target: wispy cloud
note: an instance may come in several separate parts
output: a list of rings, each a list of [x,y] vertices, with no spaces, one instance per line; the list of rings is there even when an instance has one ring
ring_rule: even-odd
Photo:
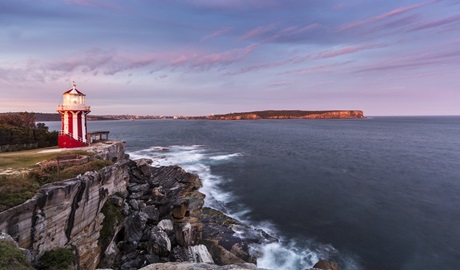
[[[353,23],[346,24],[338,28],[339,31],[342,31],[349,30],[380,21],[384,20],[388,18],[403,14],[419,8],[439,2],[441,1],[439,0],[430,0],[432,1],[427,1],[422,3],[404,7],[398,8],[382,14],[367,19],[351,22]]]
[[[113,2],[103,2],[95,0],[65,0],[66,3],[73,5],[88,7],[94,8],[98,8],[116,10],[123,10],[122,6],[119,5]]]
[[[291,57],[289,59],[271,62],[269,63],[254,65],[247,67],[242,68],[235,71],[230,71],[225,73],[225,75],[238,75],[246,73],[276,68],[288,65],[299,64],[303,63],[307,61],[318,61],[338,57],[345,55],[367,50],[387,47],[390,45],[383,43],[377,43],[375,44],[353,45],[343,47],[336,49],[327,49],[309,53],[305,55],[302,55]]]
[[[410,56],[387,60],[383,61],[379,61],[375,63],[367,64],[366,66],[355,71],[357,73],[371,72],[380,71],[391,70],[395,71],[407,68],[422,67],[431,67],[432,69],[439,64],[443,64],[444,66],[448,64],[456,64],[460,59],[460,49],[454,49],[449,51],[440,51],[423,53]]]
[[[258,9],[270,8],[275,7],[279,5],[278,1],[274,0],[237,0],[227,1],[205,0],[187,0],[188,3],[195,6],[209,9],[224,10],[244,10],[257,8]]]
[[[204,36],[201,40],[202,41],[214,38],[222,35],[227,33],[231,31],[233,29],[230,27],[225,27],[225,28],[218,30],[208,35]]]
[[[269,24],[271,25],[261,26],[257,27],[249,31],[242,35],[240,39],[243,40],[251,39],[261,35],[270,31],[274,29],[275,27],[275,25],[273,24]]]
[[[430,21],[426,23],[421,24],[409,30],[409,32],[418,31],[432,28],[441,26],[446,25],[452,24],[460,22],[460,15],[455,15],[442,19]]]
[[[314,58],[319,59],[323,59],[336,57],[361,51],[366,50],[387,47],[388,45],[389,44],[382,43],[379,43],[375,44],[369,44],[353,46],[348,46],[337,49],[326,51],[321,52],[317,54]]]

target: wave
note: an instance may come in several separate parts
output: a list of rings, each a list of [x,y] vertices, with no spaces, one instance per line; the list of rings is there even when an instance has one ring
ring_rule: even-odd
[[[206,195],[205,206],[213,208],[254,228],[261,229],[279,240],[279,242],[272,242],[261,245],[255,245],[251,247],[253,252],[260,255],[257,260],[257,264],[259,268],[268,269],[283,269],[288,270],[307,269],[315,264],[320,258],[325,259],[333,258],[339,260],[343,270],[360,270],[359,266],[353,258],[339,254],[331,245],[323,245],[312,242],[307,243],[294,240],[286,240],[272,222],[266,221],[256,223],[250,220],[251,210],[245,206],[238,203],[238,197],[231,192],[225,191],[221,188],[222,183],[230,180],[222,177],[211,172],[211,165],[221,164],[231,162],[235,159],[242,156],[242,153],[230,153],[214,152],[202,145],[173,145],[168,147],[158,146],[154,146],[149,148],[131,152],[128,152],[132,159],[148,158],[153,160],[152,166],[158,167],[163,166],[178,165],[188,172],[198,174],[204,186],[199,190]],[[242,228],[234,227],[235,235],[243,238],[248,237],[250,232],[246,231]]]

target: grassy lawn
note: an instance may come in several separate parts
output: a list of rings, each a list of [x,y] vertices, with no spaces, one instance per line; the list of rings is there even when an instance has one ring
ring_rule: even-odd
[[[33,197],[39,188],[44,184],[66,179],[72,178],[87,171],[91,171],[98,170],[113,163],[109,161],[96,159],[92,153],[81,150],[61,150],[56,147],[15,152],[0,153],[0,211],[3,211],[13,206],[20,204]],[[57,167],[49,167],[45,169],[40,169],[37,163],[46,160],[55,159],[60,156],[68,155],[73,154],[86,155],[90,157],[90,161],[85,164],[63,168],[58,172]]]
[[[0,153],[0,170],[13,169],[25,169],[33,167],[37,163],[41,161],[55,158],[59,156],[68,154],[73,153],[78,153],[72,150],[58,151],[60,149],[56,147],[52,147],[50,148],[45,148],[13,152]],[[81,150],[77,152],[85,152]]]

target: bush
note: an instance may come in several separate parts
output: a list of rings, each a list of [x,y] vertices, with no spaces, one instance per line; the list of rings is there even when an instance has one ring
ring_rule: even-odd
[[[111,198],[108,198],[101,210],[105,217],[103,221],[103,226],[100,232],[99,245],[104,251],[109,244],[111,239],[114,235],[114,229],[119,224],[123,223],[124,219],[122,212],[122,207],[118,207],[113,204]],[[119,196],[122,197],[124,196]]]
[[[0,269],[22,270],[26,270],[33,269],[25,256],[15,245],[9,242],[4,240],[0,240]]]
[[[60,270],[73,269],[73,267],[76,262],[76,256],[72,250],[65,248],[60,248],[45,252],[43,256],[39,258],[40,269],[47,270]]]
[[[14,206],[22,203],[33,197],[38,189],[39,185],[36,181],[20,176],[8,176],[2,175],[0,178],[0,212],[8,209]]]

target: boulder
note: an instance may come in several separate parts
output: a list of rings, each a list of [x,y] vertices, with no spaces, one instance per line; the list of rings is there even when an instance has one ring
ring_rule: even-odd
[[[184,222],[186,223],[176,223],[174,226],[175,235],[175,239],[178,244],[183,247],[188,247],[192,245],[193,245],[194,240],[193,242],[192,228],[191,224],[188,222]]]
[[[153,254],[161,256],[167,256],[170,254],[171,250],[171,242],[166,232],[162,231],[159,227],[154,227],[150,232],[150,236],[148,246],[148,250],[150,254]]]
[[[176,221],[180,222],[181,221],[187,216],[188,212],[188,207],[190,203],[189,200],[183,200],[173,205],[172,210],[172,216],[175,220]]]
[[[169,232],[173,230],[174,229],[172,221],[168,219],[162,219],[157,225],[157,227],[166,232]]]
[[[142,212],[146,214],[148,217],[147,222],[150,223],[154,223],[158,222],[160,214],[159,208],[158,210],[154,205],[149,205],[142,208]]]
[[[341,269],[337,263],[330,261],[325,260],[321,260],[317,262],[313,267],[314,268],[325,270],[341,270]]]
[[[139,241],[142,237],[144,228],[146,227],[146,224],[149,217],[146,213],[142,212],[136,212],[128,216],[125,220],[125,239],[130,242]]]

